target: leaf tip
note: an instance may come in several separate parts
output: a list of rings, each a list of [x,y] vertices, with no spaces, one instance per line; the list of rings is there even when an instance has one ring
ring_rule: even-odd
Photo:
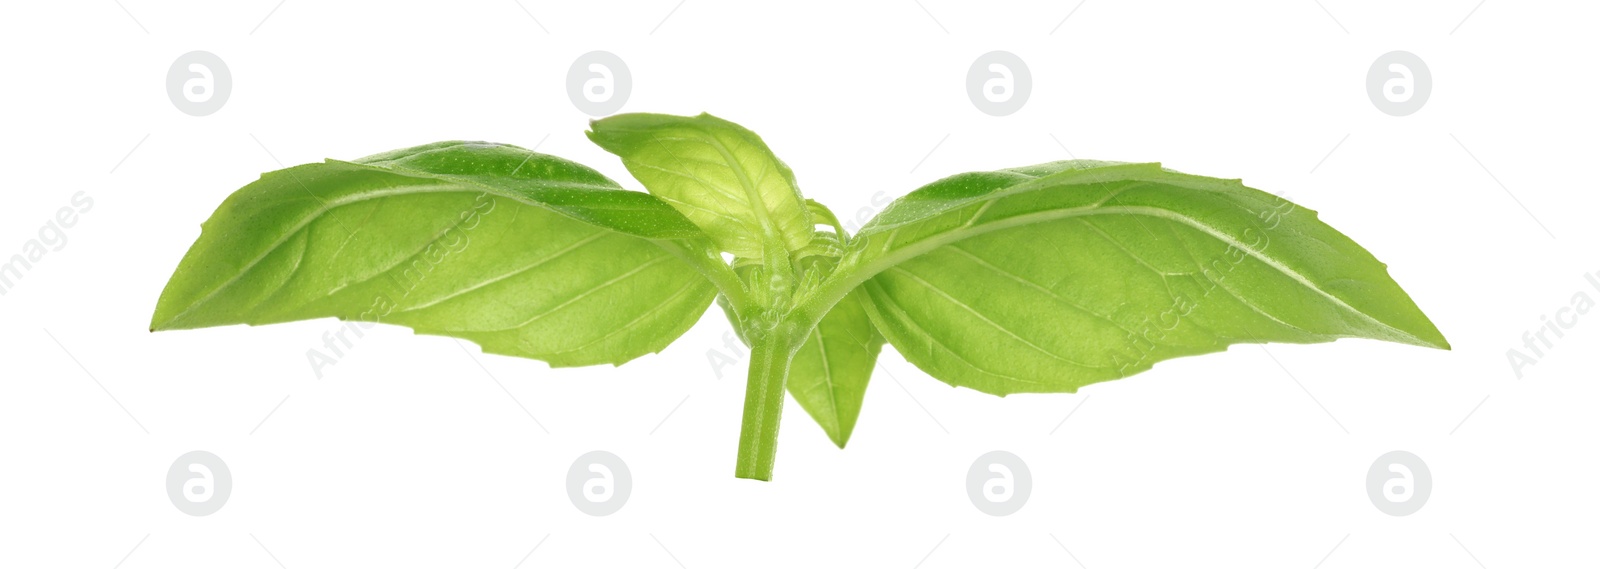
[[[154,332],[170,330],[179,328],[173,324],[177,319],[176,315],[171,314],[172,311],[167,307],[165,302],[158,301],[158,305],[151,317],[148,327],[150,332]],[[162,301],[166,300],[165,295],[163,295]]]
[[[1420,322],[1407,332],[1417,341],[1411,343],[1424,347],[1428,347],[1448,351],[1452,351],[1452,346],[1435,324],[1424,314],[1419,313],[1421,317]]]
[[[828,430],[827,434],[831,442],[838,448],[842,450],[846,447],[853,429],[847,427],[836,433],[832,430]]]
[[[1390,341],[1422,347],[1438,349],[1446,351],[1453,351],[1452,346],[1439,330],[1430,323],[1425,321],[1426,327],[1415,330],[1404,330],[1405,337],[1388,339]]]

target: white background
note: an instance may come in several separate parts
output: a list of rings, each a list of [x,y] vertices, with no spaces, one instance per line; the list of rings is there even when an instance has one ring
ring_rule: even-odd
[[[123,567],[819,567],[1404,567],[1592,566],[1597,563],[1596,346],[1600,311],[1586,315],[1519,381],[1505,355],[1580,290],[1600,300],[1582,275],[1600,270],[1593,157],[1599,154],[1593,3],[1360,1],[959,3],[949,0],[762,4],[709,0],[571,3],[495,0],[436,3],[121,0],[0,6],[4,190],[0,195],[0,261],[18,252],[80,190],[95,201],[67,237],[0,299],[0,566]],[[1448,352],[1354,339],[1314,346],[1240,346],[1071,394],[994,397],[944,386],[886,349],[850,446],[837,450],[795,404],[788,405],[774,482],[732,478],[744,370],[707,364],[729,326],[714,310],[667,351],[614,368],[557,369],[383,326],[317,380],[305,358],[334,320],[150,334],[145,329],[160,289],[216,204],[264,170],[456,138],[520,144],[588,164],[637,190],[619,162],[584,139],[585,120],[564,92],[568,64],[588,50],[610,50],[628,62],[635,84],[624,111],[714,113],[753,128],[796,170],[804,192],[849,217],[879,190],[892,197],[949,174],[1077,157],[1152,162],[1284,193],[1373,251],[1455,346]],[[574,457],[601,448],[625,458],[635,479],[631,502],[611,517],[584,516],[567,499],[564,476]],[[964,476],[975,457],[1000,448],[1022,456],[1035,478],[1031,500],[1014,516],[988,517],[967,501]],[[1030,66],[1035,87],[1021,112],[1001,119],[977,112],[964,91],[968,65],[988,50],[1014,51]],[[167,501],[164,476],[175,457],[195,449],[218,453],[233,471],[233,496],[217,514],[192,518]],[[1431,500],[1414,516],[1386,516],[1366,496],[1366,471],[1378,455],[1401,448],[1422,456],[1434,474]],[[1418,114],[1396,118],[1378,112],[1365,93],[1368,65],[1389,50],[1413,51],[1432,69],[1433,95]],[[164,93],[168,65],[189,50],[213,51],[232,69],[233,95],[214,116],[180,114]]]

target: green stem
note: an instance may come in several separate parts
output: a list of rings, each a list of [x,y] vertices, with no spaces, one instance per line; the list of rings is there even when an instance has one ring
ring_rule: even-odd
[[[758,337],[751,337],[751,353],[735,477],[767,481],[771,479],[775,458],[780,419],[785,401],[786,381],[792,360],[801,343],[789,331],[793,326],[787,322],[779,322],[774,330],[764,331]]]
[[[657,245],[688,263],[713,283],[725,297],[737,307],[753,305],[754,301],[739,277],[730,266],[726,264],[709,242],[690,246],[679,240],[656,240]]]

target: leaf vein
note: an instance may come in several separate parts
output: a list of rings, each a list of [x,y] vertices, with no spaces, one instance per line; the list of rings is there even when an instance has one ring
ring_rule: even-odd
[[[664,255],[658,257],[651,261],[641,264],[634,268],[567,299],[544,311],[533,315],[529,319],[511,327],[487,330],[484,332],[489,332],[523,328],[547,316],[563,309],[580,300],[596,293],[661,262],[675,258],[670,256]]]
[[[1041,382],[1008,375],[986,369],[975,364],[954,350],[942,343],[932,334],[917,324],[900,305],[885,293],[881,292],[875,296],[886,309],[891,309],[900,315],[899,321],[904,323],[915,329],[920,335],[928,340],[929,355],[931,359],[934,347],[942,350],[969,367],[981,373],[1031,385],[1043,385]]]
[[[608,235],[608,231],[595,231],[595,233],[534,262],[506,273],[480,281],[470,286],[462,288],[443,297],[407,308],[396,314],[400,314],[422,310],[442,303],[527,272],[568,254]]]
[[[1039,352],[1050,357],[1077,367],[1088,369],[1099,369],[1098,367],[1079,362],[1062,356],[1035,344],[989,318],[966,303],[952,296],[942,289],[919,276],[900,267],[895,267],[889,270],[904,274],[919,284],[976,317],[998,331]]]

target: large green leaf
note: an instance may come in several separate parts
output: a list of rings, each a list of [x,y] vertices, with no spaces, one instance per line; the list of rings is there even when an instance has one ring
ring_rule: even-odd
[[[1161,169],[1159,165],[1069,161],[994,172],[962,174],[930,184],[891,204],[848,245],[835,291],[851,290],[862,281],[881,332],[910,361],[941,381],[990,393],[1074,391],[1085,384],[1129,376],[1168,358],[1219,351],[1239,342],[1324,342],[1343,337],[1363,337],[1448,349],[1446,340],[1369,252],[1316,218],[1315,212],[1234,181],[1187,175]]]
[[[391,152],[352,162],[330,161],[270,172],[231,195],[212,216],[163,291],[152,320],[152,330],[236,324],[260,324],[326,317],[404,325],[422,333],[467,338],[489,352],[534,358],[559,366],[619,363],[662,349],[699,319],[716,292],[710,281],[675,252],[710,249],[710,241],[681,214],[648,194],[626,191],[595,171],[569,161],[502,144],[446,142]]]
[[[725,251],[740,257],[757,260],[764,259],[766,242],[780,243],[790,252],[802,250],[809,242],[814,229],[792,171],[776,157],[756,134],[738,125],[707,114],[689,117],[654,114],[621,114],[592,122],[589,139],[622,159],[629,171],[653,194],[672,205],[700,227]]]

